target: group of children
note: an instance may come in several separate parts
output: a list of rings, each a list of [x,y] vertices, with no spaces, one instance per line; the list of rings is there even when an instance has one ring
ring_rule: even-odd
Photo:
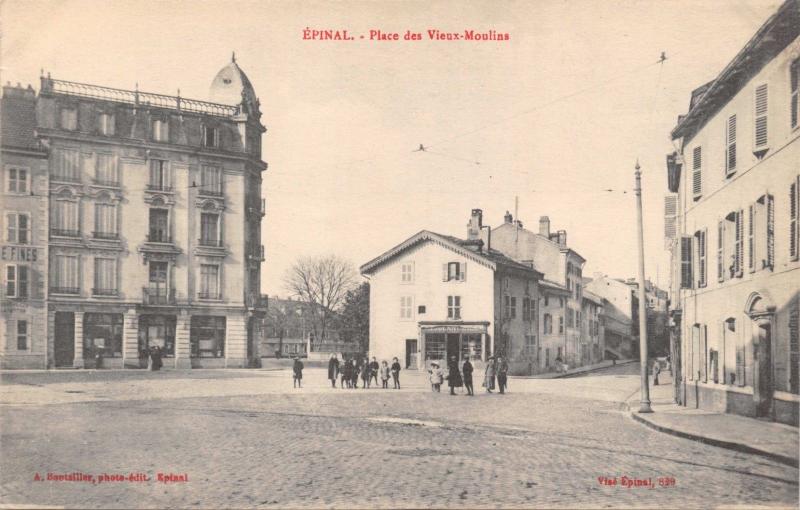
[[[382,389],[388,389],[389,378],[393,379],[393,389],[400,389],[399,375],[401,368],[398,358],[394,357],[391,367],[385,359],[380,364],[374,356],[370,361],[360,357],[356,359],[348,358],[340,365],[339,361],[334,354],[329,361],[328,372],[328,377],[331,382],[332,387],[336,387],[337,376],[340,380],[340,388],[358,388],[358,380],[362,381],[362,389],[370,388],[373,381],[376,387],[380,376]]]

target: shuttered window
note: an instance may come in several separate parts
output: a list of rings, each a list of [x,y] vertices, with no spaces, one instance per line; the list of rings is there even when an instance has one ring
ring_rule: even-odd
[[[794,128],[798,126],[800,115],[800,58],[793,60],[790,69],[790,79],[791,101],[790,100],[791,107],[791,127]]]
[[[664,234],[667,249],[671,245],[672,241],[676,239],[677,229],[676,230],[677,212],[677,195],[665,195],[664,218]]]
[[[794,261],[797,260],[800,253],[800,220],[798,217],[800,214],[800,174],[790,186],[789,199],[790,218],[789,225],[790,229],[789,238],[789,251],[790,259]]]
[[[692,237],[683,237],[681,240],[681,288],[692,288]]]
[[[789,387],[791,392],[796,394],[800,393],[800,303],[796,303],[790,312],[789,317],[789,332],[790,362]]]
[[[749,205],[748,226],[748,260],[749,262],[748,267],[751,272],[756,271],[756,249],[755,236],[756,218],[755,218],[757,209],[755,205]]]
[[[724,249],[725,227],[725,221],[721,219],[718,223],[717,241],[718,239],[717,248],[717,261],[718,281],[720,282],[724,281],[725,271],[725,258]]]
[[[726,148],[726,158],[725,162],[726,174],[729,174],[735,171],[737,159],[736,148],[736,114],[729,116],[726,126],[726,134],[725,138]]]
[[[735,219],[735,249],[734,272],[736,277],[741,277],[743,273],[744,238],[743,225],[743,211],[739,210],[736,214]]]
[[[765,267],[773,271],[775,263],[774,252],[774,198],[770,195],[765,195],[766,224],[765,233],[766,237],[765,242],[766,255],[765,262]]]
[[[698,199],[702,192],[702,150],[700,146],[694,148],[693,153],[693,178],[692,189],[695,199]]]
[[[755,89],[755,135],[754,142],[756,150],[766,148],[768,144],[768,121],[767,117],[768,111],[768,89],[767,84],[762,84]]]
[[[707,261],[706,252],[706,230],[702,230],[695,233],[695,241],[697,245],[697,279],[698,287],[705,287],[707,282],[706,277],[706,259]]]

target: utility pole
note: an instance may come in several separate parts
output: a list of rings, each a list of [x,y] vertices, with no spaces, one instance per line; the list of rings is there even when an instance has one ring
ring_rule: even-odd
[[[639,413],[653,413],[649,396],[648,375],[647,323],[646,308],[645,281],[644,245],[642,206],[641,171],[639,163],[637,158],[635,169],[635,190],[637,213],[638,249],[639,303],[639,317],[641,380],[641,395]]]

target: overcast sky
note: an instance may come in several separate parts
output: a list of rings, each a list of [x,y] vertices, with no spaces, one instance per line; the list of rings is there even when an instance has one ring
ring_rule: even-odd
[[[598,271],[618,277],[637,276],[633,167],[638,157],[643,170],[647,274],[667,286],[669,258],[663,248],[663,197],[666,191],[664,155],[672,150],[669,133],[678,115],[686,112],[691,90],[714,78],[780,4],[779,0],[444,2],[288,2],[4,1],[2,7],[2,80],[37,85],[41,67],[55,78],[132,89],[137,81],[141,90],[207,100],[210,82],[234,52],[260,98],[266,127],[263,158],[269,163],[263,190],[269,205],[263,228],[267,259],[263,266],[263,293],[285,295],[281,282],[284,271],[299,256],[335,253],[359,265],[423,229],[464,237],[471,208],[483,208],[485,222],[496,227],[519,195],[519,217],[528,228],[537,229],[540,215],[549,215],[553,229],[566,229],[569,245],[587,259],[584,275]],[[509,33],[509,41],[430,41],[426,30]],[[348,29],[354,41],[303,41],[305,29]],[[422,33],[423,41],[368,41],[369,29]],[[411,152],[421,144],[431,147],[429,152]],[[662,65],[656,63],[663,50],[669,59]]]

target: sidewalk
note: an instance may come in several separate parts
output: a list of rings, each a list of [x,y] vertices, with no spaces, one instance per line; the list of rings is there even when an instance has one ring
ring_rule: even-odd
[[[606,360],[599,363],[574,368],[564,372],[552,372],[530,376],[513,376],[516,378],[546,379],[565,378],[615,366],[611,360]],[[616,365],[622,365],[636,361],[632,359],[624,359],[616,361]]]
[[[649,427],[662,432],[720,447],[762,456],[797,468],[800,455],[800,446],[798,429],[792,426],[735,415],[685,407],[674,404],[672,396],[672,380],[663,371],[658,386],[651,385],[650,391],[651,407],[654,412],[642,414],[638,413],[640,393],[636,392],[627,402],[628,408],[633,419]]]

